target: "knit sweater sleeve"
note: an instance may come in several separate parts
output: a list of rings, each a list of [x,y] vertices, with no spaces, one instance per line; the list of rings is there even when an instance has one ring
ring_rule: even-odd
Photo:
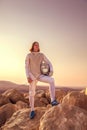
[[[43,54],[44,58],[44,62],[45,61],[49,64],[50,68],[50,72],[51,70],[53,73],[53,68],[52,64],[48,58],[44,55]]]
[[[29,77],[33,80],[37,79],[33,76],[33,75],[30,70],[29,58],[29,54],[27,54],[25,61],[25,67],[26,77],[28,78]]]

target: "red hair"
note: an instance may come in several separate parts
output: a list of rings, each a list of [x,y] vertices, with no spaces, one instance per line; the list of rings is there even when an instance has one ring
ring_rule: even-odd
[[[33,52],[34,50],[34,46],[36,43],[39,44],[36,40],[34,43],[33,41],[31,48],[30,47],[30,52]],[[39,47],[38,52],[40,52],[40,48]]]

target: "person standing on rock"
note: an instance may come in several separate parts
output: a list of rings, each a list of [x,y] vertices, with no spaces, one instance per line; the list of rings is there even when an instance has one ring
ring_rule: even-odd
[[[30,116],[29,114],[30,119],[34,118],[35,114],[34,107],[34,100],[36,85],[38,81],[42,82],[49,83],[50,86],[49,87],[50,96],[51,100],[51,105],[53,106],[58,105],[58,103],[55,98],[55,89],[54,78],[50,77],[53,75],[53,68],[51,63],[44,54],[40,52],[40,50],[39,43],[35,41],[35,42],[32,43],[32,46],[30,50],[30,53],[27,54],[25,61],[25,68],[27,80],[29,84],[29,100],[31,109]]]

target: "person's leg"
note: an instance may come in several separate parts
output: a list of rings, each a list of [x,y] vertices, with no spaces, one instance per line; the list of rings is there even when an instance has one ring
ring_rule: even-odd
[[[55,87],[54,78],[53,78],[49,76],[45,76],[41,75],[39,79],[37,80],[43,82],[51,84],[50,85],[49,89],[51,100],[51,104],[53,101],[54,105],[57,105],[58,104],[55,99]],[[55,100],[55,104],[54,102]]]
[[[35,115],[34,110],[34,99],[36,86],[37,80],[34,80],[34,82],[33,80],[31,84],[30,82],[29,89],[29,99],[31,110],[30,116],[31,120]]]

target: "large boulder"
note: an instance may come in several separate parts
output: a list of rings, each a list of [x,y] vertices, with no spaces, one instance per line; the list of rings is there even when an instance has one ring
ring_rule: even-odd
[[[49,103],[46,97],[45,92],[44,90],[36,90],[35,99],[35,107],[46,107]]]
[[[57,101],[61,103],[64,96],[67,95],[68,92],[64,90],[60,89],[56,89],[55,93],[55,97],[57,100]],[[46,97],[50,104],[51,101],[50,96],[50,95],[49,91],[46,92]]]
[[[10,103],[9,103],[5,105],[4,104],[1,108],[0,106],[0,127],[8,120],[17,109],[15,105]]]
[[[64,103],[68,105],[71,104],[69,105],[74,105],[84,109],[87,110],[87,95],[84,95],[86,94],[82,91],[73,91],[69,93],[63,98],[62,103]]]
[[[35,105],[34,103],[35,107],[46,107],[48,103],[48,102],[46,98],[43,98],[35,97]],[[47,103],[47,104],[46,105],[46,103]]]
[[[29,93],[28,92],[23,94],[25,99],[29,102]]]
[[[65,95],[67,95],[68,91],[62,90],[63,89],[58,89],[55,91],[55,95],[58,102],[59,101],[61,103]]]
[[[45,95],[45,94],[44,90],[37,90],[34,98],[35,102],[34,101],[35,105],[34,103],[35,107],[46,107],[49,103]],[[28,102],[29,105],[29,94],[27,93],[25,94],[24,95],[25,98]]]
[[[9,98],[4,95],[0,94],[0,108],[3,104],[4,105],[8,103],[10,103],[10,102]]]
[[[26,101],[28,100],[25,100],[23,93],[22,93],[15,89],[10,89],[6,91],[1,95],[3,95],[9,98],[10,102],[14,104],[18,101],[28,102]]]
[[[37,107],[36,109],[35,107],[35,111],[36,115],[34,119],[29,119],[30,108],[29,110],[28,108],[19,110],[13,114],[13,115],[5,124],[2,128],[2,130],[39,130],[40,123],[40,119],[44,113],[45,113],[46,109],[45,107],[40,107],[42,108]]]
[[[20,101],[16,102],[16,104],[17,110],[25,108],[28,108],[30,106],[28,104],[22,101]]]
[[[35,97],[42,98],[42,97],[46,97],[45,92],[44,90],[36,90],[36,92]]]
[[[43,98],[40,99],[40,102],[42,102],[46,105],[50,104],[49,103],[47,99],[43,97]]]
[[[87,111],[76,106],[74,106],[62,104],[63,105],[59,105],[54,107],[49,108],[42,117],[40,121],[40,125],[39,130],[87,130]]]
[[[49,103],[49,102],[46,97],[45,92],[44,90],[38,90],[37,88],[36,93],[34,98],[35,100],[35,107],[46,107]],[[25,98],[28,102],[29,105],[29,93],[25,93],[24,96]]]

